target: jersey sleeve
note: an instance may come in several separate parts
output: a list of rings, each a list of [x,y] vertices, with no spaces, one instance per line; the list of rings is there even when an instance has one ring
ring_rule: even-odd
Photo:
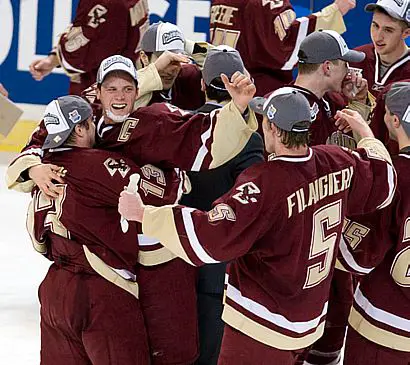
[[[255,174],[252,167],[240,176],[235,186],[225,195],[214,203],[212,210],[206,212],[181,206],[167,206],[158,208],[147,206],[143,218],[143,232],[148,236],[154,236],[160,239],[161,243],[172,252],[192,265],[199,266],[205,264],[217,263],[232,260],[247,253],[251,247],[275,222],[271,220],[270,210],[275,208],[274,199],[268,199],[266,195],[269,189],[264,187],[260,172]],[[215,237],[224,237],[224,240],[215,240]]]
[[[254,36],[260,40],[260,42],[265,44],[264,48],[272,53],[271,58],[276,65],[272,65],[273,68],[285,70],[292,70],[298,59],[298,53],[301,42],[311,33],[320,29],[330,29],[342,33],[346,30],[342,15],[335,4],[326,7],[320,11],[307,16],[297,18],[294,9],[289,1],[262,1],[257,5],[253,2],[249,1],[245,11],[249,16],[249,21],[254,29]],[[257,54],[256,48],[252,53]]]
[[[353,160],[353,174],[347,208],[347,215],[357,215],[369,213],[386,207],[391,204],[397,185],[397,179],[395,170],[392,164],[390,156],[383,144],[375,138],[364,138],[358,144],[359,148],[351,153]]]
[[[342,236],[339,246],[338,262],[343,269],[358,275],[364,275],[368,274],[378,265],[382,262],[388,251],[392,248],[393,244],[390,233],[391,223],[390,221],[394,210],[395,202],[392,205],[384,209],[366,215],[352,216],[345,218]]]
[[[28,142],[19,154],[9,165],[6,172],[6,183],[8,188],[11,189],[22,192],[30,192],[34,186],[34,182],[28,178],[27,170],[31,167],[41,164],[41,160],[43,156],[42,146],[47,136],[47,132],[43,120],[33,132]]]
[[[101,60],[111,55],[120,53],[133,59],[137,57],[137,50],[140,39],[140,34],[143,30],[142,25],[146,23],[148,18],[146,0],[140,0],[135,2],[132,7],[128,8],[127,3],[122,1],[80,0],[73,23],[69,27],[60,37],[56,49],[60,64],[69,76],[84,73],[98,69]]]
[[[126,155],[133,156],[133,161],[138,161],[141,165],[147,163],[164,166],[168,168],[180,168],[187,171],[197,171],[214,168],[220,166],[231,159],[242,151],[252,134],[257,128],[257,122],[253,111],[249,112],[249,116],[245,119],[232,101],[222,108],[207,114],[197,114],[193,115],[170,104],[162,103],[139,109],[135,115],[135,123],[129,123],[130,131],[124,127],[124,138],[118,137],[119,143],[125,143]]]

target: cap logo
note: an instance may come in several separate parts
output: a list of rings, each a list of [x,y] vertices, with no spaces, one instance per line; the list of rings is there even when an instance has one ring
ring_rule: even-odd
[[[400,7],[402,7],[404,3],[404,1],[402,0],[394,0],[395,3]]]
[[[72,122],[74,124],[79,123],[81,120],[81,116],[78,112],[76,108],[75,110],[74,110],[70,112],[69,113],[69,118]]]
[[[63,139],[58,135],[54,137],[53,140],[55,143],[58,143]]]
[[[271,104],[268,108],[266,115],[267,115],[268,119],[272,120],[274,117],[277,111],[277,109],[272,105]]]
[[[122,63],[126,65],[127,67],[132,68],[132,66],[128,60],[120,56],[113,56],[115,57],[111,57],[104,63],[103,68],[104,72],[106,70],[115,63]]]
[[[184,40],[180,32],[176,30],[173,30],[162,34],[162,41],[163,45],[169,44],[175,41],[180,40],[178,41],[184,42]]]
[[[46,126],[51,125],[58,125],[60,124],[60,120],[59,117],[53,114],[49,113],[47,113],[44,117],[44,122]]]

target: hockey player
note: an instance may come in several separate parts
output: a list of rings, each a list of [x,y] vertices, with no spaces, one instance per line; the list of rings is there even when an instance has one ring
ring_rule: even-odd
[[[410,182],[408,175],[410,152],[410,82],[396,82],[386,96],[386,107],[385,122],[390,134],[399,144],[400,154],[392,159],[398,176],[397,193],[391,206],[378,212],[364,216],[349,216],[346,222],[342,242],[341,240],[339,259],[343,267],[363,276],[355,292],[354,304],[350,313],[348,331],[345,348],[344,365],[382,365],[386,364],[407,365],[410,361],[410,323],[409,231],[410,204],[408,191]]]
[[[113,56],[102,62],[97,79],[99,86],[99,97],[102,107],[96,121],[96,128],[98,147],[120,152],[137,163],[149,160],[154,164],[167,168],[180,166],[193,171],[221,165],[243,149],[256,126],[255,116],[249,111],[248,125],[241,114],[246,112],[247,104],[254,94],[255,87],[248,78],[239,73],[234,63],[228,63],[230,83],[226,75],[221,75],[226,87],[233,100],[215,113],[192,115],[169,104],[162,103],[139,109],[133,113],[134,101],[137,95],[136,78],[136,71],[131,60],[118,56]],[[140,270],[140,280],[149,284],[141,288],[141,300],[148,330],[153,364],[190,364],[195,361],[198,354],[196,311],[196,283],[195,270],[178,259],[166,249],[158,250],[159,241],[152,240],[143,240],[145,244],[140,253],[140,262],[148,268]],[[10,166],[8,172],[9,186],[24,191],[31,188],[34,182],[25,180],[32,171],[28,169],[41,163],[37,145],[45,138],[41,129],[33,137],[31,143]],[[213,65],[219,65],[218,59],[226,62],[226,56],[239,57],[237,52],[229,53],[219,50],[214,50],[209,55]],[[175,333],[179,334],[179,342],[175,342]],[[156,189],[157,195],[162,193]],[[150,189],[149,184],[145,189]]]
[[[352,66],[363,69],[363,77],[366,78],[369,84],[369,91],[374,97],[378,97],[383,88],[394,82],[410,78],[410,54],[405,41],[410,35],[410,0],[399,1],[391,0],[380,0],[375,3],[366,4],[365,10],[373,13],[372,22],[370,28],[372,43],[358,47],[357,50],[364,52],[366,55],[366,60],[358,63],[352,63]],[[389,142],[388,133],[383,121],[384,109],[383,106],[381,112],[371,118],[371,127],[376,137],[385,143],[389,143],[389,149],[393,152],[397,153],[397,144]]]
[[[157,102],[167,102],[185,110],[194,110],[202,106],[205,101],[205,96],[201,88],[201,73],[199,67],[194,64],[184,64],[175,62],[159,72],[163,86],[161,90],[154,91],[148,103],[151,104]],[[185,54],[186,42],[185,38],[181,30],[175,24],[159,22],[151,25],[142,38],[141,45],[140,57],[139,61],[144,68],[157,60],[160,55],[165,51],[169,51],[182,54]]]
[[[238,49],[245,62],[246,67],[255,81],[258,96],[264,96],[269,92],[292,82],[292,70],[298,60],[297,56],[300,44],[309,33],[321,29],[330,29],[342,34],[346,31],[343,16],[356,5],[356,0],[336,0],[330,5],[318,12],[305,17],[297,18],[290,0],[211,0],[210,29],[211,43],[215,45],[225,44]]]
[[[57,44],[46,58],[33,61],[30,66],[30,71],[34,79],[40,81],[49,74],[56,67],[62,67],[70,78],[70,94],[80,95],[83,90],[95,83],[97,71],[102,60],[114,54],[120,54],[135,61],[139,58],[139,54],[141,37],[149,25],[148,0],[80,0],[76,12],[73,22],[60,37]]]
[[[173,172],[166,175],[156,168],[157,176],[147,173],[153,169],[150,165],[139,168],[131,161],[115,153],[92,148],[95,140],[95,125],[92,120],[92,110],[89,104],[78,96],[65,96],[50,102],[45,111],[44,122],[49,134],[42,147],[45,152],[44,161],[65,166],[64,183],[59,185],[61,193],[57,199],[51,201],[37,187],[33,191],[33,197],[27,213],[27,227],[35,249],[54,262],[39,289],[41,308],[41,364],[85,365],[90,363],[111,365],[115,364],[150,365],[150,359],[147,336],[139,300],[139,282],[136,267],[138,252],[136,245],[137,226],[130,223],[126,232],[121,229],[117,206],[118,196],[128,182],[132,173],[141,175],[140,188],[148,184],[164,191],[162,198],[148,193],[144,199],[157,205],[178,200],[180,182]],[[158,184],[158,175],[163,177],[162,184]]]
[[[165,246],[192,265],[214,264],[223,261],[230,261],[226,279],[226,296],[223,318],[226,324],[218,365],[238,364],[285,365],[294,364],[295,352],[308,346],[322,335],[325,323],[330,283],[345,213],[363,213],[387,206],[392,199],[396,184],[389,156],[383,145],[375,139],[366,123],[352,123],[351,128],[364,138],[359,143],[360,148],[353,153],[335,146],[307,147],[310,123],[310,107],[305,97],[292,88],[279,89],[266,100],[262,107],[257,103],[254,107],[264,113],[263,128],[267,152],[275,153],[268,162],[251,167],[241,174],[232,190],[215,202],[211,211],[205,212],[177,205],[157,208],[144,206],[137,194],[121,194],[119,210],[128,219],[141,221],[144,234],[158,237]]]

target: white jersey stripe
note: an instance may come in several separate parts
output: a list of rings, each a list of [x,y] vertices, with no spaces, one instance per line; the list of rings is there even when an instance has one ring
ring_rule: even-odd
[[[385,201],[377,207],[377,209],[381,209],[389,205],[391,202],[394,196],[396,188],[395,179],[395,174],[396,174],[393,166],[388,163],[387,164],[388,174],[388,178],[389,192],[387,197]]]
[[[366,268],[359,265],[356,261],[353,256],[348,249],[346,242],[342,235],[339,246],[340,252],[342,255],[345,261],[350,267],[352,269],[357,272],[361,274],[367,274],[371,272],[374,268]]]
[[[277,326],[299,334],[309,331],[318,327],[323,317],[327,312],[328,302],[325,303],[321,313],[319,316],[311,320],[303,322],[292,322],[282,315],[277,313],[273,313],[264,306],[257,302],[249,298],[243,296],[240,290],[228,283],[226,296],[246,310],[263,319]]]
[[[383,310],[374,306],[364,295],[361,291],[359,286],[356,290],[354,297],[356,304],[361,307],[366,314],[377,321],[386,324],[390,326],[410,333],[410,320],[396,315]]]
[[[204,263],[212,264],[213,263],[219,263],[219,261],[214,260],[204,249],[200,243],[196,234],[191,214],[195,209],[191,208],[182,208],[181,213],[182,211],[182,216],[185,229],[189,242],[193,250],[199,259]]]
[[[300,24],[296,42],[293,52],[289,59],[281,69],[284,70],[292,70],[295,65],[298,61],[298,54],[300,46],[302,42],[306,37],[307,35],[309,22],[309,18],[305,17],[301,17],[296,19]]]

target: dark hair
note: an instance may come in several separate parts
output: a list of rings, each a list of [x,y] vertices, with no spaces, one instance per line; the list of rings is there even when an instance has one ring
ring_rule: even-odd
[[[65,141],[62,146],[72,146],[76,144],[77,135],[75,131],[75,127],[78,126],[86,128],[87,131],[89,128],[88,122],[89,118],[88,119],[81,121],[81,122],[76,124],[68,137]]]
[[[216,101],[216,102],[220,103],[224,101],[230,101],[231,97],[228,91],[224,90],[225,88],[224,84],[221,78],[217,77],[211,81],[210,85],[206,85],[206,91],[205,91],[208,98],[208,99]]]
[[[309,144],[310,137],[310,133],[309,131],[305,132],[296,132],[288,131],[281,129],[278,127],[276,127],[282,144],[287,148],[295,148],[304,146]],[[311,124],[310,122],[302,122],[295,124],[295,126],[304,127],[306,126],[306,123]]]
[[[322,63],[316,64],[303,63],[299,62],[298,65],[298,70],[299,74],[304,75],[308,75],[313,73],[317,71]],[[336,60],[330,60],[328,61],[336,65],[339,64],[339,60],[338,59]]]
[[[396,22],[400,24],[403,30],[404,30],[410,27],[410,23],[406,22],[406,21],[395,18],[390,15],[384,8],[380,7],[376,7],[374,11],[374,13],[378,12],[388,16],[389,17]]]
[[[136,86],[137,89],[138,87],[138,81],[132,78],[131,75],[126,72],[122,70],[115,70],[108,73],[101,84],[97,84],[98,89],[101,90],[102,83],[104,83],[108,78],[120,78],[125,80],[134,82]]]

